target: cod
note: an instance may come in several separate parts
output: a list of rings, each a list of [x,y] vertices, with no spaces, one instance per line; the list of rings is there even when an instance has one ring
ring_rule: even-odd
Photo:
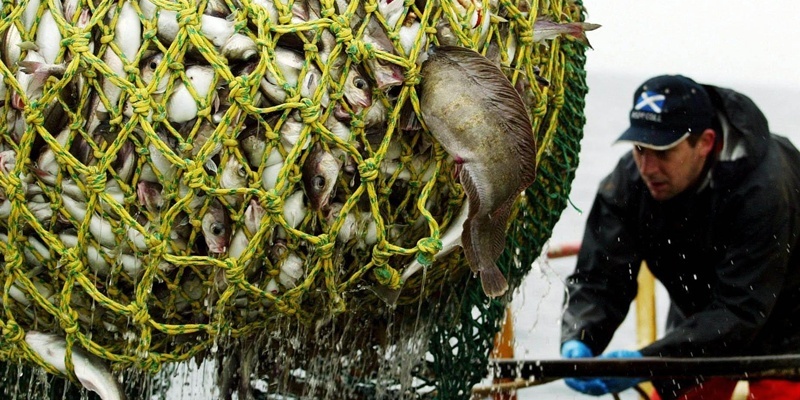
[[[468,212],[461,228],[460,242],[471,270],[479,275],[484,293],[490,297],[499,297],[507,291],[508,285],[496,262],[504,250],[507,224],[513,205],[520,193],[534,182],[536,175],[536,145],[526,107],[520,96],[498,66],[475,51],[457,46],[430,47],[421,69],[420,98],[420,111],[423,122],[435,139],[454,160],[456,175],[467,196]]]

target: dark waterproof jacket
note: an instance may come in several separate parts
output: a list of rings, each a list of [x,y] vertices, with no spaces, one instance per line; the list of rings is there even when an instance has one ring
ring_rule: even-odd
[[[711,167],[711,181],[701,189],[689,190],[664,203],[653,200],[630,154],[623,157],[613,172],[602,182],[589,217],[575,272],[567,281],[566,309],[562,326],[562,343],[571,339],[582,340],[597,355],[602,353],[626,315],[637,290],[637,274],[643,260],[668,291],[673,302],[666,336],[640,350],[644,356],[687,357],[800,353],[800,249],[798,245],[800,229],[800,154],[787,139],[770,134],[766,118],[749,98],[731,90],[707,86],[713,101],[729,124],[726,146],[738,142],[746,155],[733,160],[719,159]]]

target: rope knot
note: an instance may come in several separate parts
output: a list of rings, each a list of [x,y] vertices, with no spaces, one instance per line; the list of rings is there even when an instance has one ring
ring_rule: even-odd
[[[302,119],[305,124],[310,125],[317,121],[322,114],[322,110],[320,104],[315,104],[312,100],[307,98],[303,98],[300,102],[301,104],[299,108]]]
[[[62,47],[67,47],[71,49],[73,53],[78,54],[89,52],[90,50],[91,32],[83,32],[79,30],[75,29],[69,36],[64,38],[61,42]]]
[[[430,237],[421,239],[417,242],[417,246],[419,250],[416,258],[418,262],[424,266],[428,266],[432,264],[435,258],[435,256],[442,248],[442,244],[441,240]]]
[[[361,40],[353,40],[350,46],[347,47],[346,52],[352,61],[356,63],[362,63],[366,60],[375,58],[373,46],[365,43]]]
[[[242,76],[238,76],[233,79],[229,84],[229,92],[228,97],[229,103],[234,104],[247,104],[249,101],[247,78]]]
[[[535,118],[541,118],[546,114],[548,109],[546,101],[542,101],[537,104],[531,111]]]
[[[223,267],[225,270],[225,276],[230,285],[236,285],[243,280],[245,266],[235,261],[234,259],[229,258],[224,260],[225,267]]]
[[[350,124],[352,129],[355,130],[359,130],[365,128],[366,125],[363,119],[361,114],[360,114],[353,116],[353,119],[352,119]]]
[[[8,182],[4,181],[2,184],[2,188],[5,195],[6,199],[13,199],[22,202],[26,202],[25,193],[25,188],[22,184],[21,180],[12,174],[7,175]]]
[[[393,290],[399,289],[401,283],[400,274],[393,268],[387,265],[385,265],[373,269],[373,274],[379,284]]]
[[[387,264],[389,259],[393,254],[385,249],[385,244],[382,242],[373,247],[372,258],[374,263],[377,267],[381,267]]]
[[[260,199],[260,202],[263,206],[265,211],[269,214],[275,216],[283,214],[283,200],[277,193],[276,189],[271,189],[264,194]]]
[[[188,186],[193,189],[198,189],[202,187],[205,182],[204,176],[205,174],[202,168],[198,168],[194,162],[190,162],[189,167],[187,172],[183,174],[184,183]]]
[[[115,38],[115,34],[110,27],[107,27],[102,30],[102,33],[99,39],[100,44],[103,45],[111,43],[114,39]],[[155,37],[155,34],[152,36]]]
[[[358,169],[363,182],[368,182],[373,181],[378,178],[379,173],[378,168],[375,162],[375,158],[368,158],[358,165]]]
[[[139,75],[141,74],[140,70],[136,64],[125,64],[123,67],[123,71],[127,74]]]
[[[146,42],[156,38],[158,32],[155,26],[156,25],[146,24],[143,26],[142,35],[142,42]],[[110,35],[112,39],[109,39],[109,43],[114,37],[114,35]]]
[[[42,113],[36,106],[39,102],[34,101],[28,104],[32,107],[29,107],[29,111],[26,116],[25,120],[28,126],[44,126],[44,117]]]
[[[421,82],[421,78],[419,72],[419,67],[413,67],[415,68],[408,69],[405,73],[404,86],[417,86]]]
[[[93,166],[88,168],[87,180],[87,184],[88,188],[94,192],[99,194],[105,192],[106,188],[107,176],[105,172],[100,170],[98,166]]]
[[[329,30],[335,35],[337,43],[344,43],[349,42],[353,40],[352,31],[349,26],[349,21],[342,15],[335,15],[331,17],[332,21]]]
[[[131,311],[133,315],[133,321],[136,325],[141,326],[145,325],[150,319],[150,317],[146,307],[140,307],[135,304],[131,304]]]
[[[78,313],[74,309],[70,309],[67,313],[62,314],[62,318],[60,322],[61,327],[67,335],[71,335],[76,333],[80,331],[78,321]]]
[[[85,266],[77,257],[74,251],[69,251],[63,256],[70,260],[64,264],[65,269],[68,276],[78,276],[83,274],[85,270]],[[75,248],[70,249],[74,250]]]
[[[196,9],[190,7],[186,7],[178,12],[176,18],[180,27],[190,28],[197,32],[201,32],[201,25],[200,18],[198,14]]]
[[[324,259],[328,259],[332,258],[335,243],[331,242],[330,238],[328,234],[321,234],[318,238],[318,242],[315,246],[315,251],[320,258]]]
[[[151,102],[152,104],[151,98],[144,89],[136,89],[131,97],[131,104],[133,113],[140,115],[145,118],[151,113],[152,109]]]
[[[312,43],[308,43],[303,46],[303,49],[306,54],[313,53],[318,53],[319,49],[317,45]]]
[[[10,320],[5,323],[2,331],[4,339],[8,342],[17,342],[23,340],[25,336],[24,332],[16,322]]]
[[[563,94],[559,93],[555,95],[554,95],[552,99],[552,106],[556,107],[557,108],[561,108],[564,104],[565,102]]]
[[[278,20],[278,21],[280,24],[281,25],[289,25],[292,21],[293,15],[289,14],[285,14],[283,15],[279,15]]]
[[[521,45],[530,45],[534,42],[533,38],[534,34],[529,24],[526,24],[521,27],[518,34],[517,38]]]

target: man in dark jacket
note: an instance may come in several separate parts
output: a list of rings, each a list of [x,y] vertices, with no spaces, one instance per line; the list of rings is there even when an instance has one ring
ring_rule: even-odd
[[[646,81],[635,93],[630,127],[618,140],[633,143],[633,149],[602,182],[589,216],[575,272],[567,279],[566,307],[562,323],[562,356],[569,358],[600,355],[625,317],[638,289],[636,279],[642,260],[668,291],[671,301],[665,336],[638,351],[616,350],[600,357],[708,357],[800,353],[800,154],[787,139],[770,133],[765,116],[749,98],[732,90],[697,83],[683,76],[659,76]],[[698,377],[689,381],[653,381],[659,396],[664,399],[729,399],[736,382],[727,379]],[[571,388],[592,395],[618,392],[639,383],[641,378],[566,379]],[[780,380],[751,381],[751,392],[758,399],[800,399],[800,383]]]

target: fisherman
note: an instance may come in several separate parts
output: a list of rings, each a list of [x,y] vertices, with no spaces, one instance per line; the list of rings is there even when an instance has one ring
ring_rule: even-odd
[[[636,90],[628,128],[617,141],[632,143],[634,149],[622,158],[611,174],[602,181],[589,217],[575,271],[568,279],[562,326],[561,355],[566,358],[711,357],[768,355],[800,352],[800,153],[786,138],[769,133],[767,119],[751,99],[733,90],[700,84],[682,75],[653,77]],[[642,260],[666,289],[671,299],[665,336],[639,350],[617,350],[603,353],[637,293],[637,276]],[[686,380],[653,380],[654,399],[730,399],[737,381],[718,377],[699,377]],[[763,379],[750,381],[750,397],[757,399],[800,399],[800,381]],[[569,388],[595,396],[622,391],[643,382],[644,378],[566,379]]]

